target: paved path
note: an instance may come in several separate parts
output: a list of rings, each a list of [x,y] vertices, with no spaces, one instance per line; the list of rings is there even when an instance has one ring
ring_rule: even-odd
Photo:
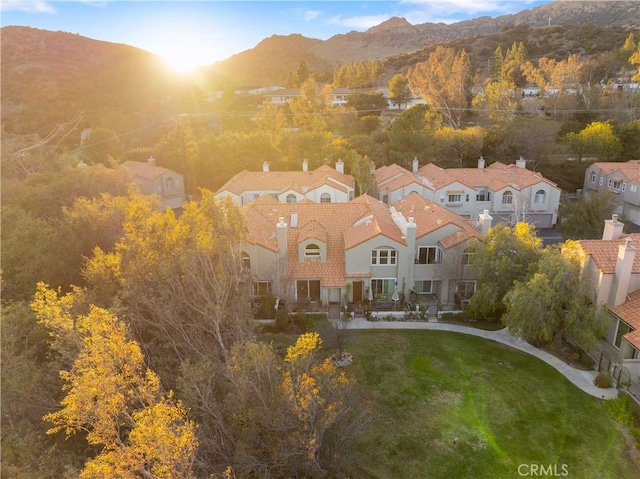
[[[579,370],[570,366],[560,359],[527,343],[509,333],[507,328],[496,331],[487,331],[475,328],[445,323],[433,322],[378,321],[374,322],[368,321],[364,318],[356,318],[343,324],[348,329],[413,329],[446,331],[467,334],[499,342],[539,358],[556,369],[575,385],[590,395],[604,399],[611,399],[617,397],[617,390],[613,388],[604,389],[596,387],[593,382],[597,374],[595,371],[587,371]]]

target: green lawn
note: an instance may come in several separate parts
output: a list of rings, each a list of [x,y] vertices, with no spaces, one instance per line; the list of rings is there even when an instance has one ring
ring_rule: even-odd
[[[391,331],[358,331],[356,337],[347,347],[356,361],[346,369],[356,377],[362,392],[363,405],[371,410],[371,423],[346,449],[352,477],[445,479],[518,478],[518,466],[534,464],[548,467],[556,465],[556,476],[579,479],[606,478],[619,479],[640,477],[640,473],[627,454],[622,434],[604,410],[599,400],[580,391],[549,365],[528,355],[480,338],[438,331],[395,330]],[[532,469],[522,466],[520,473],[527,473]]]

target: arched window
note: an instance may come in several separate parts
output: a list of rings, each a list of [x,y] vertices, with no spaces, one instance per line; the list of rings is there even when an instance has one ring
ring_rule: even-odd
[[[175,183],[173,178],[170,177],[166,179],[165,184],[166,188],[169,190],[174,189],[175,187]]]
[[[594,184],[596,180],[596,176],[597,176],[595,171],[593,171],[590,176],[592,184],[593,182]]]
[[[288,203],[296,203],[297,201],[297,199],[295,195],[293,194],[289,194],[288,196],[287,194],[286,201]]]
[[[513,193],[510,191],[505,191],[502,196],[502,204],[512,204],[513,202]]]
[[[540,189],[541,190],[536,191],[534,201],[534,203],[544,203],[546,199],[546,193],[544,190]]]
[[[322,193],[320,197],[320,202],[323,203],[331,203],[331,195],[328,193]]]
[[[304,253],[306,258],[320,258],[320,247],[316,244],[311,243],[307,245],[305,249],[305,253]]]
[[[242,269],[246,271],[250,271],[251,263],[249,254],[245,252],[242,252],[241,257],[242,265]]]

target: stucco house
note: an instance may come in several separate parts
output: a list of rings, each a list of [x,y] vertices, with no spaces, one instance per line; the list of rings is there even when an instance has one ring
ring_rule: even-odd
[[[268,162],[264,162],[262,172],[251,172],[244,170],[233,177],[214,194],[218,200],[229,196],[239,207],[263,196],[270,196],[283,203],[294,203],[306,200],[318,203],[343,203],[354,199],[355,181],[353,177],[344,173],[344,163],[339,159],[335,169],[326,164],[309,172],[307,160],[303,160],[301,171],[270,171]]]
[[[413,290],[421,302],[436,302],[444,306],[466,301],[475,291],[475,279],[468,249],[469,241],[482,239],[482,232],[465,219],[414,193],[391,206],[365,194],[349,202],[324,204],[305,201],[294,203],[281,203],[270,197],[262,197],[240,208],[247,221],[248,232],[243,250],[243,264],[250,269],[255,294],[271,293],[291,302],[325,307],[331,304],[359,303],[366,299],[409,297]],[[485,230],[491,223],[491,217],[487,214],[484,219]]]
[[[155,158],[151,157],[146,162],[130,161],[123,162],[123,166],[127,169],[135,183],[139,186],[140,192],[146,195],[158,195],[160,202],[160,207],[163,211],[167,208],[175,209],[180,208],[184,205],[185,199],[185,192],[183,175],[169,169],[157,166]]]
[[[585,173],[583,191],[586,195],[609,192],[613,195],[618,205],[616,213],[623,216],[635,224],[640,226],[640,160],[632,160],[625,162],[596,162],[589,166]]]
[[[271,103],[280,105],[288,103],[293,99],[300,97],[301,93],[299,88],[287,88],[283,89],[279,89],[266,92],[263,93],[265,99]],[[353,94],[355,91],[345,88],[332,88],[332,104],[335,106],[343,106],[347,104],[349,96]]]
[[[614,214],[611,220],[606,220],[602,240],[583,240],[579,241],[585,255],[583,270],[592,277],[593,297],[598,304],[606,308],[612,319],[611,325],[606,334],[605,341],[617,351],[617,357],[611,359],[629,369],[633,382],[640,382],[640,254],[636,254],[640,241],[640,234],[623,235],[623,222],[618,221],[618,216]]]
[[[505,164],[497,161],[487,167],[484,159],[480,157],[477,168],[451,168],[445,169],[430,163],[420,168],[415,158],[411,172],[397,165],[392,165],[378,168],[375,173],[378,198],[384,202],[391,204],[414,191],[465,218],[478,219],[484,210],[488,210],[496,222],[502,221],[511,224],[521,221],[526,221],[540,228],[552,227],[556,223],[561,191],[556,184],[545,178],[541,174],[527,169],[525,160],[521,158],[514,164]]]

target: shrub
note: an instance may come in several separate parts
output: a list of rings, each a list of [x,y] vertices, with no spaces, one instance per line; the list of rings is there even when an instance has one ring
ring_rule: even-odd
[[[594,381],[594,383],[597,387],[602,388],[610,388],[612,384],[612,379],[610,373],[606,372],[608,373],[599,372]]]
[[[605,409],[612,418],[617,422],[629,427],[634,426],[634,417],[630,409],[629,404],[630,399],[625,395],[620,395],[614,399],[605,401],[603,404]]]

